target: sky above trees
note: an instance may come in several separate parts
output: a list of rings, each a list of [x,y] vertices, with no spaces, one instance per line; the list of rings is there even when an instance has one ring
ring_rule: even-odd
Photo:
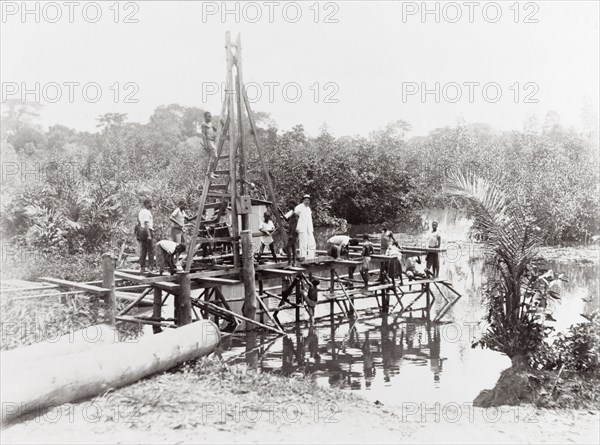
[[[542,122],[550,109],[559,113],[562,125],[581,127],[598,117],[598,2],[550,2],[481,2],[427,3],[424,11],[422,2],[272,2],[230,3],[226,12],[221,2],[155,2],[101,3],[98,10],[81,1],[71,12],[61,1],[56,9],[38,1],[30,3],[31,12],[23,16],[22,2],[3,2],[1,35],[1,72],[4,104],[8,99],[22,98],[25,87],[40,94],[28,93],[24,99],[41,103],[40,123],[46,127],[58,123],[80,130],[96,131],[97,116],[111,112],[127,113],[129,122],[146,123],[157,106],[175,103],[219,112],[225,74],[224,34],[228,30],[242,33],[244,76],[255,110],[268,112],[283,131],[302,123],[308,134],[316,135],[325,123],[332,135],[366,135],[399,118],[411,122],[411,136],[424,134],[435,128],[463,121],[486,123],[499,130],[520,129],[533,114]]]

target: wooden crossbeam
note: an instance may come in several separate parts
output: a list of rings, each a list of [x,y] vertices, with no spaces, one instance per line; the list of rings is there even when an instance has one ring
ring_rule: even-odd
[[[210,277],[206,277],[204,278],[200,278],[195,280],[202,282],[218,284],[226,284],[230,285],[242,283],[241,282],[240,280],[226,279],[227,278]]]
[[[337,281],[336,281],[339,285],[342,291],[344,296],[348,302],[349,306],[351,307],[354,314],[357,315],[355,309],[354,305],[351,298],[351,294],[347,292],[345,287],[343,283],[341,283],[340,278],[336,271],[334,270],[335,277],[337,277]]]
[[[118,315],[124,315],[140,303],[152,290],[150,287],[149,289],[147,289],[143,292],[128,305],[122,310],[120,311]]]
[[[115,276],[134,282],[142,284],[148,284],[160,282],[171,282],[177,280],[175,275],[147,277],[145,276],[132,274],[118,270],[115,271]]]
[[[56,284],[62,287],[67,287],[85,291],[98,295],[105,295],[111,291],[108,289],[92,285],[65,280],[55,278],[47,277],[43,277],[39,280]]]
[[[167,282],[155,282],[152,286],[170,293],[175,294],[179,292],[180,288],[179,284],[175,283]]]
[[[159,321],[155,321],[139,317],[130,316],[126,315],[119,315],[121,316],[116,316],[116,320],[120,321],[124,321],[136,323],[141,324],[146,324],[156,326],[166,327],[173,328],[177,327],[172,323],[165,322]]]
[[[272,316],[271,312],[265,303],[264,303],[259,295],[256,295],[257,301],[263,310],[264,312],[274,325],[278,327],[282,334],[286,334],[284,333],[282,324]]]
[[[435,283],[440,283],[444,284],[448,281],[445,279],[436,278],[434,279],[417,280],[409,281],[407,280],[404,284],[398,285],[401,286],[417,285],[422,284],[420,285]]]
[[[270,269],[263,269],[258,272],[263,273],[268,273],[282,275],[289,276],[293,276],[298,274],[298,272],[297,271],[282,269],[272,269],[268,268]]]
[[[338,259],[334,261],[339,264],[359,265],[362,264],[362,261],[358,260],[342,260]]]
[[[276,333],[280,335],[288,335],[278,329],[261,323],[238,314],[232,311],[228,310],[209,302],[200,300],[193,300],[195,304],[205,307],[207,309],[212,309],[229,315],[235,318],[255,325],[262,328]]]

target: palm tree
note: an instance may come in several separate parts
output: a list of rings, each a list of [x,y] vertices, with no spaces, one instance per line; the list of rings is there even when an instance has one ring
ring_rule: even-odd
[[[540,230],[523,212],[517,199],[512,199],[494,183],[469,172],[456,171],[449,174],[443,189],[444,194],[466,200],[469,204],[475,216],[474,223],[471,230],[481,235],[485,250],[492,260],[495,272],[488,282],[484,291],[487,300],[488,312],[487,319],[489,327],[478,344],[507,354],[513,360],[513,364],[522,364],[527,356],[536,350],[545,336],[548,329],[544,324],[545,318],[542,310],[546,305],[546,298],[558,298],[550,284],[555,278],[552,271],[541,271],[534,262],[542,239]]]

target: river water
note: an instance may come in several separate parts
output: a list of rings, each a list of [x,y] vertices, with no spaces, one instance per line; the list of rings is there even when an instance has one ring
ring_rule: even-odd
[[[403,244],[419,245],[429,222],[434,218],[439,221],[444,243],[448,250],[441,258],[440,277],[449,279],[462,296],[438,324],[395,311],[382,318],[373,299],[357,301],[359,319],[354,323],[339,314],[331,324],[329,317],[321,318],[311,330],[306,323],[296,326],[286,338],[263,334],[236,334],[224,339],[216,354],[231,363],[238,363],[285,376],[310,375],[316,382],[358,392],[370,400],[392,405],[407,402],[428,403],[471,403],[481,390],[493,387],[502,370],[510,366],[510,360],[502,354],[485,349],[471,347],[472,341],[480,332],[480,323],[486,311],[481,298],[481,287],[490,272],[477,245],[466,242],[469,221],[447,212],[429,215],[416,230],[398,226],[392,228]],[[555,328],[559,331],[584,320],[580,315],[600,306],[599,277],[600,268],[597,264],[551,263],[547,267],[566,274],[569,280],[562,285],[561,300],[554,305]],[[348,227],[349,234],[378,232],[379,227],[369,226]],[[318,248],[323,248],[326,240],[334,231],[321,229],[317,234]],[[328,305],[320,305],[317,315],[328,315]],[[282,321],[293,321],[292,313],[280,316]],[[433,306],[438,311],[441,298]]]

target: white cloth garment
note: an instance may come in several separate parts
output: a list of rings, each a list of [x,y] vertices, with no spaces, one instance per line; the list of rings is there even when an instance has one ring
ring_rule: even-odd
[[[146,227],[145,226],[145,223],[148,222],[148,227],[153,230],[153,218],[152,214],[150,210],[145,208],[143,208],[139,211],[138,218],[138,219],[142,228]]]
[[[302,203],[297,205],[294,211],[299,217],[297,227],[299,244],[300,256],[307,259],[314,258],[316,249],[316,242],[314,236],[313,229],[312,210],[307,206]]]

